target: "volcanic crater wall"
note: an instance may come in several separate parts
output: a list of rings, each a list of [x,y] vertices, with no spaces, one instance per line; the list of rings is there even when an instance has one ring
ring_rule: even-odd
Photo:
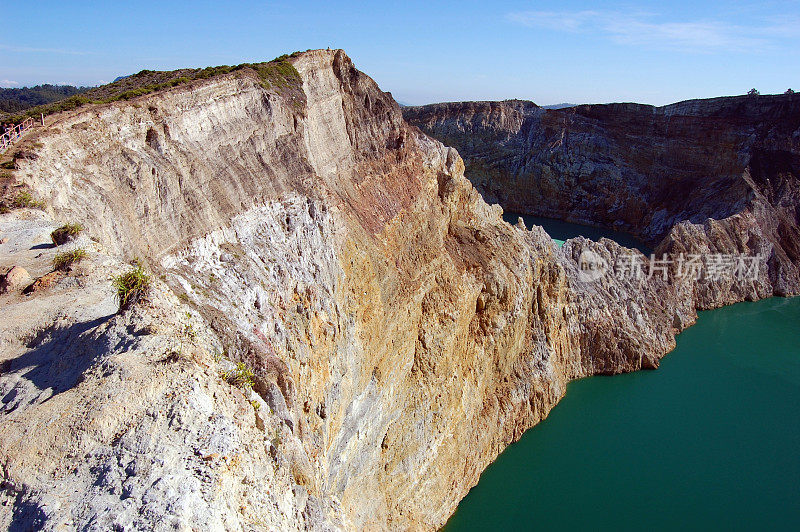
[[[33,156],[18,161],[17,176],[45,201],[51,220],[81,222],[95,242],[97,270],[34,297],[3,295],[2,305],[25,317],[89,289],[108,307],[115,261],[138,257],[156,276],[153,300],[114,317],[59,310],[59,328],[37,322],[35,330],[4,329],[2,389],[8,399],[3,414],[4,495],[10,502],[4,520],[20,525],[152,528],[161,520],[178,526],[275,527],[286,529],[438,528],[501,450],[547,415],[573,378],[651,368],[674,346],[674,335],[694,321],[696,307],[771,295],[780,273],[791,288],[791,237],[779,246],[786,256],[748,283],[702,283],[607,277],[592,283],[580,282],[577,263],[587,249],[610,262],[629,251],[612,242],[572,239],[560,250],[542,230],[508,225],[467,180],[459,154],[404,122],[399,106],[340,51],[317,50],[291,58],[306,100],[301,106],[280,87],[265,89],[254,75],[241,71],[139,98],[64,115],[39,134]],[[762,182],[776,171],[785,181],[759,187],[767,201],[746,220],[679,224],[672,230],[674,246],[709,245],[709,233],[729,235],[729,246],[745,245],[768,253],[778,248],[759,222],[794,209],[783,199],[797,187],[768,157],[750,183]],[[472,114],[471,122],[484,124],[482,149],[490,150],[497,135],[513,143],[520,130],[533,139],[543,135],[530,121],[544,113],[530,104],[514,103],[512,112],[492,103],[490,115]],[[80,361],[78,377],[51,402],[24,359],[45,369]],[[253,370],[252,394],[232,386],[215,365],[240,362]],[[57,459],[80,456],[65,482]],[[189,325],[196,351],[181,357]],[[32,338],[52,338],[47,358]],[[83,404],[83,417],[57,413]],[[564,198],[564,183],[553,180],[553,195]],[[12,215],[3,227],[29,223]]]
[[[457,149],[466,160],[466,174],[487,198],[512,211],[628,231],[659,251],[686,250],[690,240],[697,241],[695,252],[763,252],[769,258],[771,282],[779,295],[798,293],[798,217],[800,162],[800,94],[768,96],[746,96],[687,101],[661,107],[633,104],[584,105],[549,111],[526,101],[466,102],[403,108],[406,119],[432,136]],[[700,306],[714,306],[712,300],[700,294]]]

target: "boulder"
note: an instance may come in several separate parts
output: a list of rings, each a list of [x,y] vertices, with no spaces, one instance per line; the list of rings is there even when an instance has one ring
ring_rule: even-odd
[[[0,293],[4,293],[14,291],[20,291],[29,285],[30,285],[33,280],[29,273],[23,268],[19,266],[13,266],[3,277],[0,281]]]

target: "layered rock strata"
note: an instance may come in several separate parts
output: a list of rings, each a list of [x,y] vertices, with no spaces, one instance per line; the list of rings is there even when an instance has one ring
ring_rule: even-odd
[[[769,96],[747,96],[688,101],[661,107],[633,104],[585,105],[562,109],[544,109],[527,101],[465,102],[403,108],[406,119],[434,137],[457,149],[466,162],[466,174],[486,197],[515,212],[562,219],[629,232],[660,252],[732,253],[766,252],[773,292],[759,292],[757,296],[797,294],[800,289],[798,273],[800,226],[800,94]],[[725,299],[700,295],[697,300],[702,308],[740,300],[744,294]]]
[[[699,293],[713,304],[774,292],[775,284],[765,269],[755,282],[729,284],[607,276],[585,283],[579,275],[580,256],[588,250],[610,263],[631,252],[612,242],[573,239],[560,250],[543,230],[505,224],[500,207],[488,205],[467,179],[459,154],[404,122],[399,106],[340,51],[306,51],[290,60],[299,73],[298,87],[265,87],[254,73],[243,70],[125,102],[93,107],[59,117],[31,143],[29,156],[18,160],[15,176],[47,204],[45,211],[23,210],[1,215],[0,265],[22,267],[42,283],[25,294],[16,289],[1,295],[0,458],[3,472],[0,521],[6,527],[109,529],[434,529],[442,525],[485,468],[503,448],[548,414],[573,378],[651,368],[674,346],[674,334],[694,321]],[[129,269],[133,258],[153,274],[153,287],[147,299],[118,314],[110,277]],[[65,248],[87,250],[87,259],[53,277],[49,272],[55,249],[46,244],[51,231],[63,222],[80,222],[86,232]],[[738,238],[742,228],[707,226]],[[678,226],[690,236],[698,227]]]

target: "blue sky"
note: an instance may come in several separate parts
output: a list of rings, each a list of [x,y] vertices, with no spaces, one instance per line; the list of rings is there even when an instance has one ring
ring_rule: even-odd
[[[48,82],[93,85],[147,68],[158,70],[267,60],[283,53],[312,48],[343,48],[360,68],[401,101],[414,104],[458,100],[524,98],[540,103],[634,101],[659,105],[690,98],[740,94],[755,86],[763,93],[783,92],[790,86],[800,91],[800,1],[716,2],[695,0],[622,2],[549,1],[363,2],[141,1],[71,2],[42,0],[27,2],[3,0],[3,30],[0,34],[0,86],[19,86]]]

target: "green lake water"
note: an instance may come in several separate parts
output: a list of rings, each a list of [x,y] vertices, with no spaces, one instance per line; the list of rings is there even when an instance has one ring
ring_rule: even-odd
[[[446,525],[444,531],[491,530],[800,530],[800,298],[774,298],[700,313],[698,322],[678,336],[676,349],[662,360],[660,369],[610,377],[593,377],[570,383],[566,396],[545,421],[525,433],[520,441],[508,447],[484,473]]]
[[[518,217],[522,217],[526,226],[529,230],[534,224],[542,226],[549,235],[561,246],[566,239],[580,235],[593,240],[599,240],[602,236],[611,239],[626,247],[640,249],[644,254],[649,254],[651,250],[627,233],[566,222],[555,219],[525,215],[509,212],[503,214],[504,220],[513,225],[517,223]]]

